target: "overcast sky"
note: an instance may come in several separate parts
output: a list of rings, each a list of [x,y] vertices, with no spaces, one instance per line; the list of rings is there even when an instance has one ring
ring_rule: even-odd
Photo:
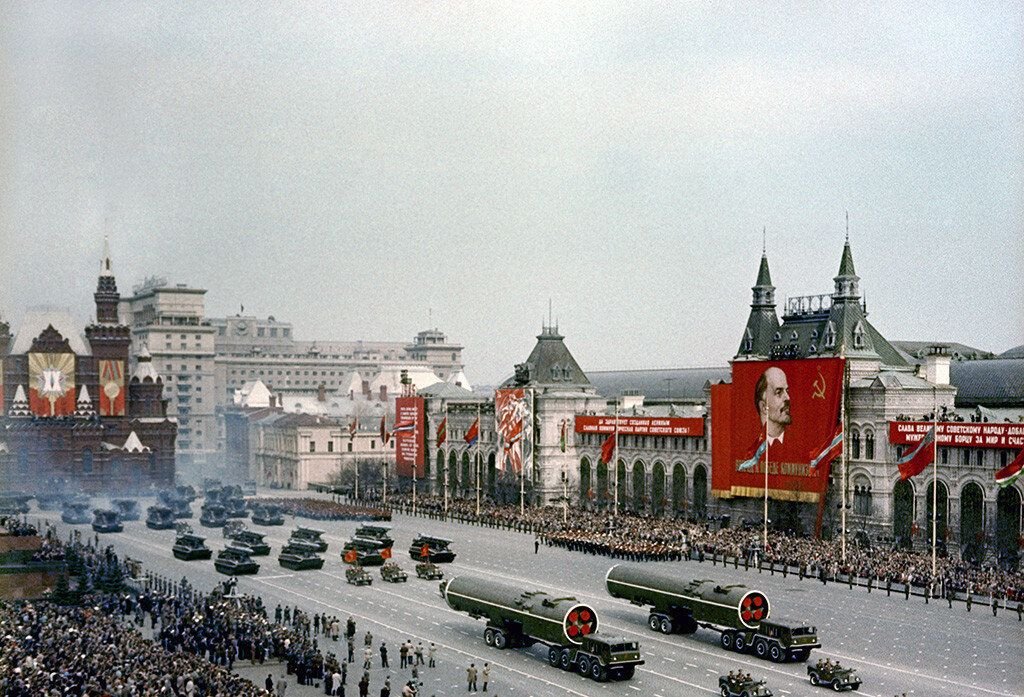
[[[585,370],[724,365],[739,347],[766,226],[769,259],[778,297],[832,292],[849,209],[851,243],[873,323],[890,339],[959,341],[998,353],[1024,341],[1024,22],[1021,3],[643,3],[401,3],[7,2],[0,6],[0,316],[16,325],[31,304],[69,305],[84,323],[90,316],[103,235],[108,233],[122,294],[149,274],[207,289],[206,313],[271,315],[294,324],[297,339],[406,339],[433,324],[465,348],[466,374],[473,383],[497,383],[530,353],[550,299],[568,346]]]

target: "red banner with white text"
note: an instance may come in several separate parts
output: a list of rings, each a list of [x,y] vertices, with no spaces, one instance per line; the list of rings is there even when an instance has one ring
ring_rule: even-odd
[[[423,472],[425,441],[425,403],[423,397],[397,397],[396,402],[396,414],[393,429],[396,453],[396,472],[399,477],[413,477],[422,478]]]
[[[684,436],[694,436],[699,437],[704,435],[704,419],[696,417],[645,417],[619,415],[618,420],[618,435]],[[576,415],[575,420],[575,433],[611,434],[616,431],[616,416],[606,416]]]
[[[937,425],[937,444],[941,447],[959,447],[1005,449],[1015,449],[1024,448],[1024,424],[1001,423],[940,422]],[[889,442],[893,445],[907,445],[919,443],[933,425],[932,421],[891,421],[889,425]]]

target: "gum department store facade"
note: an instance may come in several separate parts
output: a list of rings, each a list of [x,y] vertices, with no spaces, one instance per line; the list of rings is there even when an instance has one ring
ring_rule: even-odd
[[[982,356],[968,347],[888,342],[869,322],[847,240],[831,295],[790,298],[779,322],[767,257],[762,255],[748,320],[734,361],[845,355],[848,361],[847,422],[847,528],[850,538],[929,546],[931,542],[932,469],[902,483],[895,462],[906,447],[889,444],[889,421],[922,421],[937,408],[941,421],[1024,424],[1024,346],[997,357]],[[535,465],[525,484],[530,502],[559,504],[565,491],[572,507],[612,509],[616,495],[615,479],[600,458],[605,434],[575,433],[572,425],[578,415],[612,415],[617,405],[620,415],[702,417],[705,433],[694,437],[620,435],[617,464],[619,510],[715,519],[729,513],[732,525],[762,521],[762,499],[720,499],[711,495],[711,451],[710,384],[730,380],[730,368],[622,371],[583,373],[555,327],[544,327],[530,356],[504,386],[522,385],[535,392]],[[976,554],[997,548],[1015,552],[1021,542],[1022,479],[1004,490],[995,485],[994,473],[1014,458],[1020,449],[938,447],[938,540],[952,552],[964,548]],[[442,383],[418,392],[425,398],[428,423],[426,461],[419,491],[442,492],[446,470],[450,489],[456,497],[476,498],[475,461],[481,462],[480,488],[496,500],[518,502],[520,480],[498,471],[493,399]],[[812,531],[817,505],[771,500],[770,521]],[[823,512],[823,535],[839,531],[841,488],[839,459],[835,460]],[[480,411],[480,448],[468,448],[462,438]],[[447,412],[448,441],[436,448],[436,427]],[[562,424],[568,419],[570,436],[563,452],[561,445]]]

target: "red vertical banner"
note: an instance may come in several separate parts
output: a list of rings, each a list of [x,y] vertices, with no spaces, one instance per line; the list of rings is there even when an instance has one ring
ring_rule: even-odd
[[[425,444],[425,403],[423,397],[397,397],[396,402],[396,415],[393,429],[396,451],[396,470],[399,477],[412,477],[415,468],[416,476],[421,478],[423,471]]]
[[[73,415],[76,406],[75,355],[67,353],[29,353],[29,407],[34,415],[42,417],[64,416]]]
[[[518,473],[523,470],[524,454],[530,446],[530,425],[532,417],[526,390],[522,388],[515,389],[500,389],[495,391],[495,411],[496,427],[501,443],[500,461],[498,465],[498,470]]]
[[[818,458],[837,432],[843,384],[843,360],[835,358],[781,361],[737,361],[732,364],[732,384],[712,386],[712,490],[719,497],[764,495],[765,468],[767,462],[769,496],[774,499],[815,502],[824,494],[830,469],[829,460]]]
[[[119,360],[99,360],[100,416],[125,416],[125,377],[124,362]]]

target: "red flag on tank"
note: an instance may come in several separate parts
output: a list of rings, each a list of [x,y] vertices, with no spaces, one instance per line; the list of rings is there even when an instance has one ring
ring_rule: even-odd
[[[358,557],[357,553],[355,549],[350,549],[344,554],[343,560],[347,563],[355,563]]]
[[[382,559],[390,559],[392,556],[392,551],[390,547],[381,550],[380,555]]]
[[[609,463],[613,458],[616,445],[616,433],[611,433],[601,446],[601,463]]]
[[[423,558],[428,558],[430,553],[429,545],[425,544],[420,548],[420,556]]]

